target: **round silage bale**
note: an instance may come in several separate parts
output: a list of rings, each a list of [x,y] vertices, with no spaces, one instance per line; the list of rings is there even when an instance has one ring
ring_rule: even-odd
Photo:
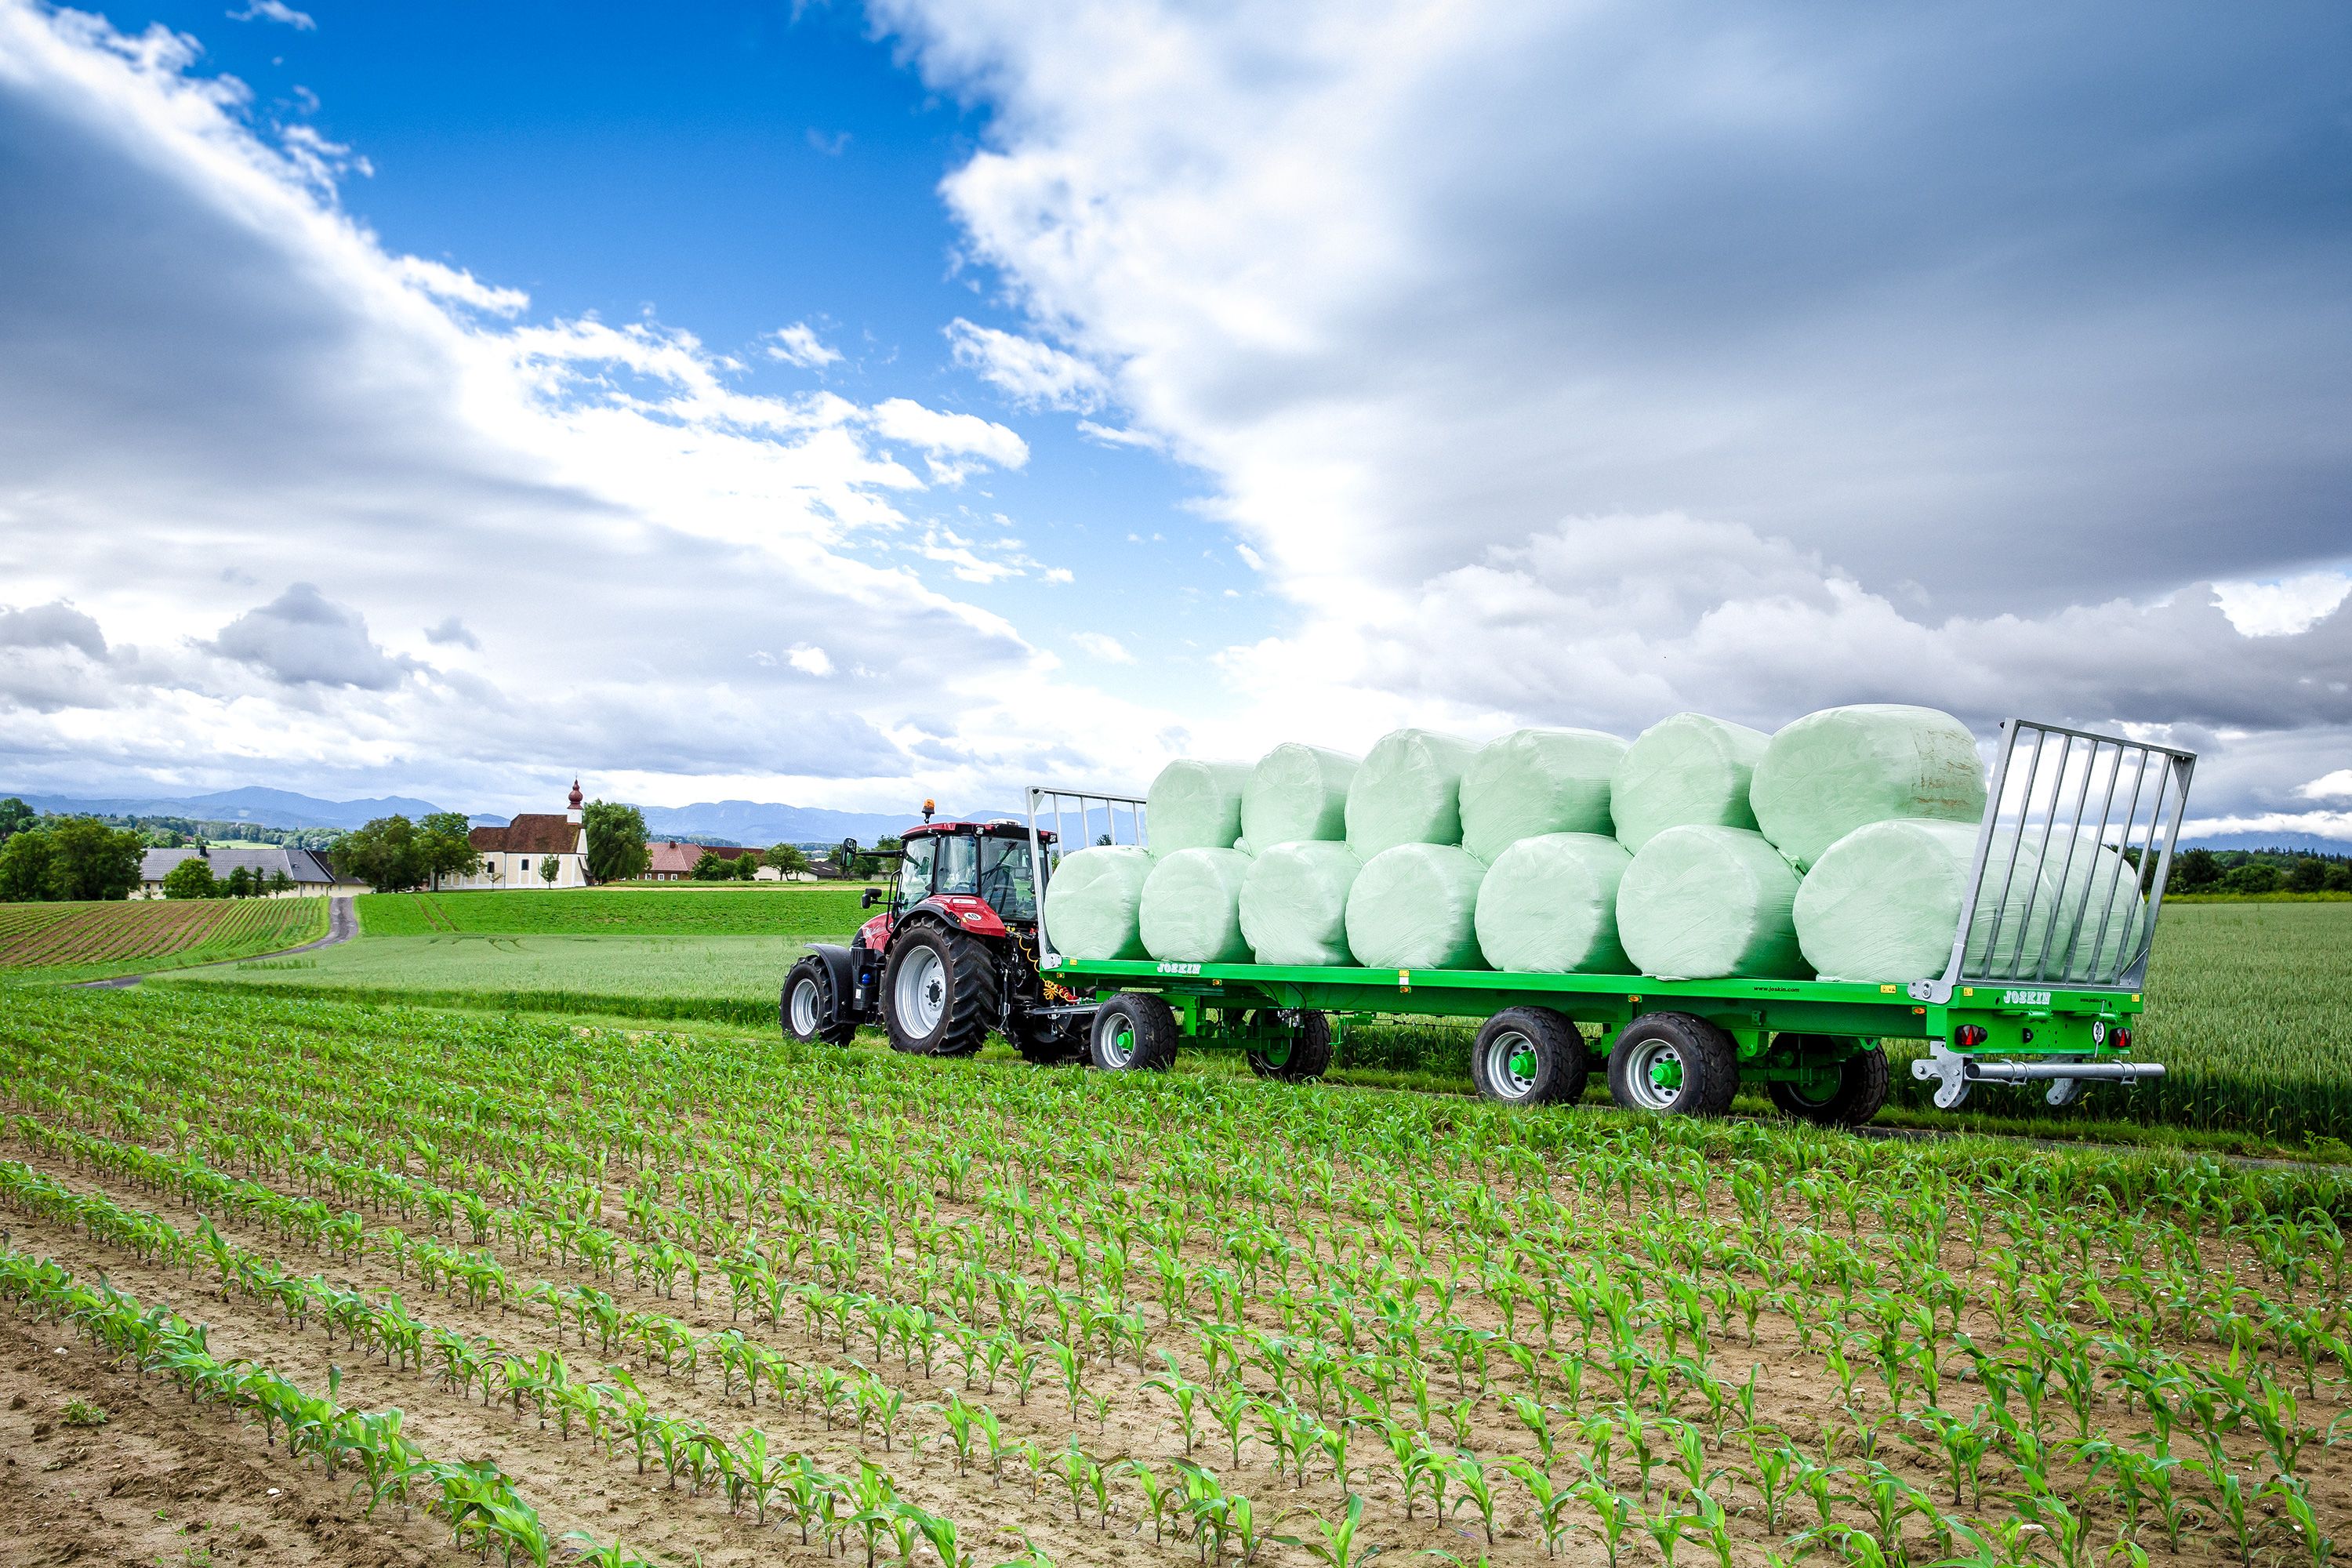
[[[1615,836],[1629,851],[1638,853],[1657,833],[1676,826],[1706,825],[1754,829],[1757,825],[1748,800],[1752,771],[1769,745],[1769,736],[1750,728],[1695,713],[1680,713],[1654,725],[1631,743],[1612,781],[1611,811]]]
[[[1252,768],[1245,763],[1180,759],[1166,764],[1153,782],[1147,795],[1146,817],[1150,847],[1158,856],[1192,848],[1230,849],[1241,833],[1241,801]]]
[[[1494,969],[1520,972],[1627,973],[1633,972],[1617,934],[1616,904],[1619,884],[1633,858],[1614,838],[1591,833],[1561,832],[1522,838],[1503,851],[1492,863],[1479,889],[1475,922],[1482,953]]]
[[[1342,840],[1347,837],[1346,806],[1349,786],[1361,760],[1341,752],[1296,742],[1283,742],[1265,754],[1252,770],[1243,794],[1241,832],[1255,844],[1265,847],[1310,840]]]
[[[1091,960],[1138,959],[1147,956],[1139,928],[1141,896],[1154,859],[1147,850],[1134,846],[1099,846],[1081,849],[1064,858],[1053,870],[1045,897],[1045,926],[1054,951],[1065,956]]]
[[[1457,846],[1405,842],[1366,860],[1349,892],[1346,918],[1347,942],[1358,964],[1374,968],[1419,969],[1483,969],[1488,967],[1479,947],[1475,927],[1476,897],[1486,868],[1477,858]]]
[[[1682,826],[1658,832],[1633,858],[1620,882],[1617,903],[1619,938],[1639,971],[1663,979],[1801,978],[1809,973],[1790,920],[1798,877],[1759,832],[1717,826]]]
[[[1954,716],[1932,709],[1891,704],[1865,704],[1823,710],[1796,720],[1776,733],[1755,769],[1748,797],[1759,829],[1791,864],[1807,870],[1832,844],[1867,823],[1900,818],[1929,818],[1976,823],[1981,816],[1988,793],[1972,732]]]
[[[1619,737],[1586,729],[1529,728],[1508,733],[1480,749],[1463,771],[1459,804],[1463,847],[1490,864],[1517,840],[1554,833],[1611,834],[1611,782],[1629,747]]]
[[[1977,837],[1975,827],[1943,819],[1899,818],[1864,825],[1838,840],[1822,854],[1798,889],[1791,911],[1803,956],[1824,980],[1901,984],[1942,975],[1948,963]],[[1981,931],[1989,925],[1989,909],[1973,922]]]
[[[1353,963],[1347,935],[1348,898],[1363,864],[1343,842],[1304,840],[1273,846],[1253,862],[1244,878],[1238,909],[1243,934],[1259,963],[1293,965],[1343,966]]]
[[[1390,848],[1411,843],[1458,845],[1461,838],[1459,795],[1462,774],[1477,749],[1458,738],[1417,729],[1402,729],[1382,737],[1370,750],[1350,782],[1345,807],[1346,841],[1366,863]]]
[[[1209,963],[1248,963],[1252,956],[1239,921],[1239,898],[1252,858],[1231,848],[1190,848],[1157,857],[1141,895],[1139,923],[1141,940],[1150,957],[1164,962]]]

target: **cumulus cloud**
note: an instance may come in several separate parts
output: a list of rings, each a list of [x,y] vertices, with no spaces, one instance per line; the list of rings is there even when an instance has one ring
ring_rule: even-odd
[[[433,645],[463,647],[470,650],[478,650],[481,646],[479,638],[457,616],[451,615],[425,631],[425,639]]]
[[[386,653],[369,637],[363,616],[330,601],[313,584],[297,582],[273,601],[247,611],[225,626],[208,647],[222,657],[248,665],[284,685],[347,686],[379,691],[396,686],[415,665]]]
[[[1003,391],[1017,404],[1090,413],[1102,405],[1106,384],[1101,372],[1083,360],[1042,342],[979,325],[959,316],[945,330],[955,363]]]
[[[19,609],[0,605],[0,647],[32,649],[74,649],[93,659],[105,659],[109,650],[100,627],[93,618],[61,601]]]

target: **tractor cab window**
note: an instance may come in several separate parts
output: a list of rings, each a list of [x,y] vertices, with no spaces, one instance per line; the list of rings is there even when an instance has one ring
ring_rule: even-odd
[[[991,837],[980,840],[980,895],[1004,921],[1027,922],[1035,921],[1034,897],[1029,872],[1031,858],[1030,846],[1025,838]]]
[[[933,885],[934,891],[943,894],[975,894],[978,890],[977,839],[968,833],[948,835],[939,839],[938,871]]]
[[[938,842],[936,837],[926,836],[906,841],[898,876],[898,900],[902,905],[911,905],[929,897],[933,859]]]

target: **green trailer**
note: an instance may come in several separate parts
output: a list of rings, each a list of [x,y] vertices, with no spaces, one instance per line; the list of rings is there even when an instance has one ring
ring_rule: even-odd
[[[2071,1104],[2090,1083],[2161,1077],[2163,1066],[2133,1055],[2150,945],[2195,758],[2187,752],[2039,722],[2013,719],[2002,724],[1989,797],[1944,973],[1865,982],[1748,979],[1667,980],[1638,975],[1083,960],[1056,952],[1039,898],[1038,972],[1049,989],[1047,1006],[1086,1025],[1087,1058],[1105,1070],[1164,1069],[1182,1047],[1238,1048],[1262,1076],[1297,1080],[1320,1076],[1349,1024],[1395,1016],[1476,1020],[1470,1074],[1481,1095],[1520,1107],[1578,1100],[1597,1070],[1620,1105],[1656,1113],[1721,1115],[1740,1083],[1759,1084],[1787,1112],[1826,1124],[1858,1125],[1877,1113],[1888,1093],[1887,1040],[1926,1042],[1912,1069],[1949,1110],[1979,1083],[2042,1084],[2051,1104]],[[1147,839],[1140,800],[1040,786],[1029,792],[1032,867],[1048,868],[1051,845]],[[2130,927],[2113,941],[2105,926],[2120,908]]]

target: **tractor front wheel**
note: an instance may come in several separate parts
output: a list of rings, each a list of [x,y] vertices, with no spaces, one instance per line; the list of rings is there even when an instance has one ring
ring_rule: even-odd
[[[980,1049],[999,1010],[996,973],[991,953],[980,942],[926,923],[906,933],[893,945],[883,980],[883,1015],[893,1048],[910,1054],[942,1057],[969,1057]]]
[[[856,1020],[843,1018],[831,972],[821,959],[812,955],[800,960],[789,973],[781,993],[780,1017],[785,1033],[804,1043],[822,1043],[838,1046],[848,1044],[856,1033]]]

